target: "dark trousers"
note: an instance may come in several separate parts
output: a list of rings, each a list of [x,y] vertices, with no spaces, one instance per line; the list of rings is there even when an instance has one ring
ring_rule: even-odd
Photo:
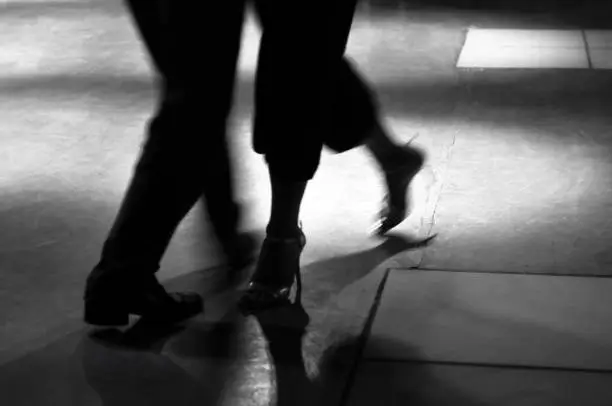
[[[101,261],[96,268],[105,272],[116,270],[156,271],[176,227],[200,197],[204,196],[209,217],[215,232],[222,239],[235,232],[239,221],[239,208],[234,199],[234,187],[226,135],[226,124],[231,108],[246,0],[199,1],[177,0],[127,0],[128,6],[158,74],[161,91],[159,106],[148,127],[148,134],[118,215],[103,248]],[[296,181],[312,179],[317,169],[323,144],[340,153],[361,144],[377,118],[375,103],[367,87],[344,57],[344,53],[357,0],[314,0],[307,2],[280,0],[256,0],[254,6],[262,27],[262,35],[256,79],[253,148],[264,156],[274,176]]]

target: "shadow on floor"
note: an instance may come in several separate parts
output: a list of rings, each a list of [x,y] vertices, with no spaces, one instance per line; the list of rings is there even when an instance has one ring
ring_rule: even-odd
[[[221,404],[228,391],[255,396],[268,379],[272,379],[273,392],[279,406],[312,405],[313,399],[328,402],[339,398],[347,370],[331,376],[326,372],[313,380],[308,376],[303,357],[310,357],[309,348],[302,345],[305,334],[324,335],[326,331],[307,331],[311,318],[300,304],[289,305],[258,314],[255,318],[259,327],[249,324],[248,319],[236,314],[233,303],[228,303],[224,317],[214,323],[192,322],[181,328],[164,329],[141,321],[126,331],[112,330],[98,330],[83,336],[78,352],[88,385],[98,393],[105,406],[123,406],[139,404],[166,405]],[[309,267],[308,273],[316,273],[326,269],[335,273],[306,278],[303,296],[312,306],[319,305],[323,312],[332,296],[369,273],[379,264],[397,253],[429,244],[433,238],[422,241],[413,241],[406,237],[392,236],[376,248],[357,254],[318,262]],[[197,286],[211,274],[207,270],[178,278],[170,283],[171,287]],[[262,346],[268,349],[269,358],[259,358],[259,366],[268,372],[263,375],[249,371],[241,373],[240,369],[249,367],[248,360],[257,359]],[[259,395],[254,404],[267,404],[268,400]],[[335,358],[348,356],[347,350],[343,349]],[[270,369],[268,363],[273,366],[273,377],[268,376]],[[335,280],[323,285],[324,277]],[[325,370],[327,362],[324,358],[321,369]],[[163,349],[171,338],[172,344]],[[177,364],[176,359],[188,360]]]
[[[268,344],[270,356],[274,363],[277,389],[277,406],[304,406],[308,405],[351,406],[404,405],[408,406],[443,405],[452,404],[458,406],[493,406],[468,396],[429,372],[427,364],[404,364],[402,368],[379,368],[373,371],[366,369],[362,374],[357,360],[359,356],[362,343],[358,337],[337,342],[325,350],[320,360],[318,377],[310,377],[304,365],[302,344],[309,318],[303,308],[298,303],[257,318]],[[417,352],[403,346],[403,353],[412,352],[414,358],[418,359]],[[385,346],[385,342],[377,341],[375,345]],[[353,373],[357,373],[357,379],[353,380]],[[444,398],[443,403],[439,402],[440,398]]]
[[[488,370],[468,370],[466,379],[462,368],[451,371],[433,364],[361,361],[354,380],[350,379],[363,345],[360,328],[348,333],[331,324],[341,319],[352,318],[362,327],[363,316],[347,312],[336,317],[322,318],[321,313],[335,312],[332,301],[348,286],[369,276],[375,267],[402,250],[428,243],[415,241],[397,236],[371,250],[313,264],[308,274],[321,273],[328,267],[330,274],[319,278],[337,279],[326,284],[313,276],[306,278],[303,297],[308,313],[301,304],[292,304],[247,318],[237,314],[233,301],[227,302],[225,314],[214,322],[195,319],[177,328],[164,329],[141,321],[125,332],[117,330],[78,331],[79,337],[67,338],[2,369],[2,382],[12,389],[10,394],[18,393],[19,401],[10,404],[58,404],[58,398],[64,399],[71,390],[73,404],[92,405],[102,399],[104,406],[220,404],[230,398],[243,405],[246,399],[254,405],[268,405],[274,397],[280,406],[307,405],[338,406],[346,392],[348,382],[352,382],[352,402],[342,404],[348,406],[399,404],[420,406],[425,405],[492,406],[459,390],[464,383],[470,387],[483,379],[490,385],[501,385],[504,390],[513,390],[514,380],[503,384],[504,374],[487,379]],[[564,332],[548,330],[534,324],[520,325],[502,320],[486,318],[477,322],[507,328],[509,332],[539,330],[535,332],[542,342],[560,341],[562,335],[569,348],[583,348],[588,344]],[[368,342],[370,354],[401,353],[402,359],[424,359],[418,352],[404,343],[377,338]],[[65,369],[70,362],[79,363],[78,372],[83,378],[72,377]],[[519,376],[519,384],[527,388],[536,387],[528,382],[529,378]],[[552,381],[556,386],[571,381],[572,375]],[[531,333],[521,337],[515,349],[530,341]],[[187,285],[194,279],[182,276],[176,285]],[[47,403],[32,403],[32,398],[45,399]],[[489,396],[497,396],[493,388],[485,392]],[[29,392],[23,388],[34,387],[40,390]],[[345,270],[339,266],[344,257]]]
[[[439,11],[445,13],[461,12],[486,14],[495,19],[505,16],[516,18],[525,18],[551,22],[555,21],[559,24],[605,29],[612,27],[610,20],[612,16],[612,6],[607,2],[596,0],[465,0],[364,0],[361,6],[373,14],[384,14],[400,10],[409,14],[412,11]]]
[[[20,346],[33,337],[45,335],[79,311],[85,276],[96,259],[105,227],[104,223],[112,214],[112,209],[103,202],[96,201],[77,192],[70,194],[63,191],[49,191],[47,185],[40,185],[40,191],[24,190],[27,186],[17,185],[1,194],[0,213],[0,227],[3,231],[0,236],[0,304],[5,334],[0,336],[0,346],[4,357],[14,345]]]
[[[162,405],[194,405],[198,404],[214,406],[221,403],[225,387],[230,382],[229,371],[238,336],[235,332],[237,320],[228,320],[217,324],[202,332],[199,336],[205,350],[200,356],[207,357],[209,362],[199,368],[205,379],[198,379],[176,363],[168,356],[162,352],[167,341],[183,329],[179,328],[166,328],[145,323],[138,323],[124,333],[118,330],[102,330],[84,336],[79,349],[83,372],[89,386],[95,390],[102,401],[103,406]],[[208,367],[208,373],[204,373],[201,367]],[[223,362],[213,362],[219,358]]]
[[[460,406],[494,406],[494,405],[472,397],[435,374],[428,364],[388,362],[382,363],[366,363],[362,361],[356,368],[354,378],[347,390],[342,406],[364,406],[387,405],[418,406],[443,406],[447,405]],[[330,350],[329,363],[333,364],[336,356],[356,345],[351,342],[346,342]],[[401,345],[403,353],[412,354],[414,359],[420,358],[417,351],[405,345],[394,342],[377,341],[376,346],[383,346],[387,344],[395,346]]]
[[[321,308],[323,304],[335,299],[338,294],[347,287],[365,278],[387,260],[401,253],[426,248],[435,241],[436,234],[423,239],[419,239],[390,232],[379,245],[370,249],[339,257],[334,257],[308,264],[303,270],[303,278],[306,291],[303,297],[303,304],[308,309]],[[404,264],[408,266],[414,266],[418,264]]]
[[[1,193],[0,214],[0,260],[1,280],[0,304],[7,333],[0,338],[0,347],[3,357],[10,352],[13,346],[20,346],[34,337],[47,335],[49,331],[80,314],[85,278],[99,258],[102,245],[117,209],[116,205],[94,198],[85,191],[53,190],[53,183],[42,181],[34,186],[16,184]],[[201,256],[214,258],[215,246],[213,240],[207,239],[199,246]],[[202,229],[209,229],[202,219]]]

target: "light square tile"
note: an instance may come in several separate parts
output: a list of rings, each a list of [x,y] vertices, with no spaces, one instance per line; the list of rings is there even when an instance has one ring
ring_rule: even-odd
[[[480,47],[474,44],[466,44],[461,53],[457,65],[460,68],[529,68],[533,69],[552,68],[579,69],[584,69],[589,67],[587,55],[585,49],[575,48],[552,48],[522,47]]]
[[[367,362],[360,365],[348,401],[347,406],[394,405],[444,406],[506,405],[519,406],[549,405],[562,406],[609,406],[612,395],[612,377],[608,374],[578,372],[491,368],[405,363],[389,363]]]
[[[528,30],[496,29],[469,29],[466,40],[466,46],[474,46],[480,48],[516,47],[525,48],[584,48],[584,43],[581,31],[577,30]]]
[[[366,348],[365,359],[414,360],[477,364],[601,370],[612,370],[612,279],[515,274],[496,274],[443,271],[392,270],[389,275]]]
[[[490,71],[473,73],[465,83],[471,87],[470,104],[459,105],[454,113],[465,121],[456,123],[457,135],[452,148],[452,159],[441,177],[444,188],[436,201],[435,221],[430,233],[439,235],[434,243],[426,249],[421,267],[450,270],[511,271],[532,273],[587,274],[612,275],[612,222],[607,221],[612,203],[612,123],[609,119],[609,97],[597,89],[606,89],[608,84],[607,70],[588,78],[598,71],[535,71],[528,78],[523,71]],[[566,95],[557,90],[564,86],[576,89]]]
[[[587,30],[585,32],[587,43],[590,49],[612,49],[612,30]]]
[[[592,64],[594,69],[603,69],[607,70],[612,69],[612,48],[608,49],[594,49],[590,51],[590,55]]]

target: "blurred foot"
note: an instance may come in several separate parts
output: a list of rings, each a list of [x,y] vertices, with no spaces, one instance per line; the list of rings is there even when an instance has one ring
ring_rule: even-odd
[[[412,180],[422,167],[425,160],[425,153],[407,143],[404,147],[397,147],[395,151],[388,154],[385,162],[380,163],[385,177],[387,191],[382,208],[379,215],[379,219],[375,227],[375,233],[378,235],[383,235],[398,225],[406,219],[409,214],[409,209],[408,205],[410,200],[408,193],[409,186]]]

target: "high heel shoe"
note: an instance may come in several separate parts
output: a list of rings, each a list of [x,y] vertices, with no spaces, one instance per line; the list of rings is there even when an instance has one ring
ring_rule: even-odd
[[[129,314],[141,316],[143,320],[155,323],[171,324],[183,321],[203,311],[202,299],[198,294],[189,292],[180,292],[168,293],[158,281],[153,273],[139,278],[134,278],[127,280],[106,274],[96,268],[88,278],[85,293],[84,321],[89,324],[100,326],[120,326],[129,324]]]
[[[300,269],[300,256],[306,243],[306,239],[300,225],[297,236],[289,238],[278,238],[267,235],[263,243],[256,270],[251,279],[246,290],[239,303],[239,307],[244,314],[250,314],[289,303],[292,287],[296,282],[296,302],[301,300],[301,293],[302,287]]]
[[[384,200],[383,207],[379,214],[379,219],[374,228],[374,232],[378,235],[382,236],[405,220],[408,214],[408,205],[409,199],[407,195],[410,182],[423,166],[425,159],[425,154],[421,151],[411,146],[410,142],[400,149],[397,159],[394,163],[387,163],[383,170],[387,187],[387,193]]]

